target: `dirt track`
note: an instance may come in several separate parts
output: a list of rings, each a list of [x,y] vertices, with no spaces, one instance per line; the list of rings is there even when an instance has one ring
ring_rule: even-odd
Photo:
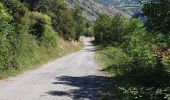
[[[25,73],[14,78],[13,78],[0,82],[0,100],[99,100],[100,97],[107,88],[107,85],[109,88],[109,84],[107,80],[108,78],[103,72],[99,71],[100,69],[96,65],[94,59],[94,52],[95,52],[94,48],[90,42],[90,38],[86,38],[85,40],[84,38],[84,47],[81,51],[74,53],[71,54],[56,60],[41,67],[37,69],[31,71],[25,72]]]

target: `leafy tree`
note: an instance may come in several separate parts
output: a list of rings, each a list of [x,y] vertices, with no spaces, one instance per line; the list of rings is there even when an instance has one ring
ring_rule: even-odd
[[[157,58],[160,64],[160,66],[164,64],[162,64],[164,58],[166,58],[167,59],[169,55],[163,56],[159,54],[163,54],[165,52],[169,52],[168,50],[170,46],[170,28],[170,1],[168,0],[151,0],[151,1],[144,4],[143,11],[144,15],[147,17],[147,21],[146,21],[145,25],[148,31],[153,33],[155,35],[152,35],[152,39],[154,42],[156,46],[156,52],[158,53]],[[169,68],[169,63],[168,66]]]
[[[79,40],[79,38],[84,30],[85,26],[85,24],[84,20],[85,20],[82,16],[82,11],[80,7],[78,6],[77,5],[73,11],[73,16],[76,26],[75,24],[76,28],[76,35],[75,39],[78,40]]]
[[[100,16],[97,20],[96,20],[94,28],[94,33],[95,41],[99,43],[109,42],[108,41],[108,40],[110,37],[109,38],[110,34],[110,28],[112,19],[110,18],[111,17],[105,14],[101,15]]]
[[[0,4],[0,24],[1,22],[0,27],[0,49],[1,47],[0,52],[0,71],[1,73],[6,70],[10,69],[10,67],[16,67],[15,62],[14,64],[14,59],[16,58],[14,58],[16,50],[15,47],[16,46],[15,42],[14,29],[13,31],[14,27],[11,22],[13,18],[12,17],[9,13],[6,12],[3,4],[1,2]]]
[[[35,8],[38,2],[42,1],[40,0],[19,0],[22,2],[26,2],[28,5],[28,7],[30,11],[34,11]]]
[[[170,1],[168,0],[153,0],[149,2],[145,4],[144,4],[143,8],[143,12],[144,14],[147,18],[147,20],[145,24],[147,28],[149,31],[160,32],[164,34],[169,34],[170,30],[170,11],[169,13],[170,9]]]
[[[28,12],[28,8],[25,6],[26,5],[17,0],[9,0],[11,1],[5,0],[0,0],[0,1],[4,3],[5,8],[8,8],[6,9],[13,17],[13,21],[14,19],[15,23],[20,23],[21,20],[20,19]]]
[[[166,70],[169,63],[167,57],[165,57],[165,59],[164,63],[156,56],[154,47],[155,45],[153,41],[155,36],[148,32],[140,21],[136,19],[133,19],[129,20],[119,15],[117,15],[112,18],[108,19],[107,16],[105,16],[99,17],[95,23],[94,31],[95,35],[96,42],[100,43],[101,45],[105,44],[101,48],[101,61],[105,65],[106,69],[107,70],[113,74],[116,79],[115,84],[116,89],[119,94],[120,92],[120,99],[123,100],[168,100],[169,98],[170,91],[169,86],[169,74],[168,70]],[[163,54],[166,56],[167,52]]]
[[[33,65],[39,64],[52,58],[55,58],[59,53],[60,49],[58,46],[58,33],[66,39],[69,40],[78,39],[80,34],[83,29],[83,25],[84,21],[83,17],[80,15],[82,14],[77,8],[74,12],[67,7],[64,0],[0,0],[0,56],[0,78],[10,74],[14,74],[18,71],[25,69]]]
[[[114,43],[118,44],[117,43],[119,44],[125,41],[123,39],[125,35],[125,26],[126,28],[125,23],[126,19],[120,14],[116,14],[112,19],[110,32],[110,36],[109,34],[107,41],[108,39],[109,43],[116,44]]]
[[[95,38],[97,42],[102,42],[100,43],[106,42],[104,43],[113,45],[118,44],[122,42],[123,42],[123,37],[125,34],[125,24],[126,20],[125,19],[122,15],[118,14],[116,15],[112,18],[109,17],[111,16],[105,15],[101,15],[97,21],[95,22],[94,33]]]
[[[52,21],[52,25],[54,30],[56,31],[67,40],[71,40],[74,39],[78,40],[84,28],[84,18],[82,17],[82,13],[80,8],[77,5],[73,11],[69,10],[64,0],[37,0],[33,1],[27,0],[21,0],[21,1],[26,3],[31,11],[39,11],[37,12],[43,13],[51,17]]]

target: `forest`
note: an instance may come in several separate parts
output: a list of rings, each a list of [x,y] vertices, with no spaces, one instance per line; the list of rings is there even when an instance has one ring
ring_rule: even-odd
[[[30,69],[30,66],[37,66],[44,63],[57,57],[73,51],[81,49],[81,43],[79,42],[79,38],[82,33],[86,27],[86,21],[82,15],[82,11],[81,11],[80,7],[76,6],[75,9],[69,9],[64,1],[65,0],[32,0],[34,1],[28,0],[0,0],[0,57],[0,78],[4,78],[13,75],[26,69]],[[78,45],[74,45],[71,41],[77,41]]]
[[[96,52],[97,50],[96,57],[98,62],[100,66],[104,66],[104,70],[109,72],[112,76],[114,85],[113,86],[113,93],[108,95],[116,94],[119,100],[169,100],[170,98],[170,55],[170,24],[170,0],[151,0],[150,2],[144,3],[143,8],[143,16],[146,16],[146,20],[144,24],[138,19],[128,19],[123,16],[118,14],[113,17],[103,14],[95,21],[94,30],[95,44],[97,45]],[[107,97],[104,98],[108,100]]]

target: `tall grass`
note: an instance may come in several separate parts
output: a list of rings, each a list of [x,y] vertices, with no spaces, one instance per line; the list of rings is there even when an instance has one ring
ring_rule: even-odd
[[[22,73],[22,72],[27,70],[36,68],[48,62],[63,56],[70,53],[75,52],[79,50],[83,47],[83,43],[81,42],[68,42],[63,39],[61,38],[63,37],[59,37],[58,40],[58,46],[54,47],[47,48],[45,47],[40,47],[36,45],[38,44],[30,44],[31,48],[28,50],[25,49],[20,51],[20,52],[17,58],[16,57],[17,68],[9,67],[8,69],[2,70],[0,72],[0,79],[2,79],[6,78],[10,76],[14,76],[18,74]]]

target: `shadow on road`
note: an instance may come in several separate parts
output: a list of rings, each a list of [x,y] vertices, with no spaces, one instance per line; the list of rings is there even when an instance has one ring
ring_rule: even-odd
[[[109,77],[99,76],[91,76],[79,77],[63,76],[61,77],[56,77],[57,82],[52,83],[52,84],[59,85],[59,84],[75,87],[77,87],[77,89],[70,90],[66,92],[60,91],[51,90],[47,92],[48,95],[57,96],[66,96],[70,97],[74,100],[99,100],[107,95],[107,100],[114,100],[112,95],[109,98],[109,91],[111,91],[112,83],[113,78]],[[100,99],[98,98],[101,97]]]

